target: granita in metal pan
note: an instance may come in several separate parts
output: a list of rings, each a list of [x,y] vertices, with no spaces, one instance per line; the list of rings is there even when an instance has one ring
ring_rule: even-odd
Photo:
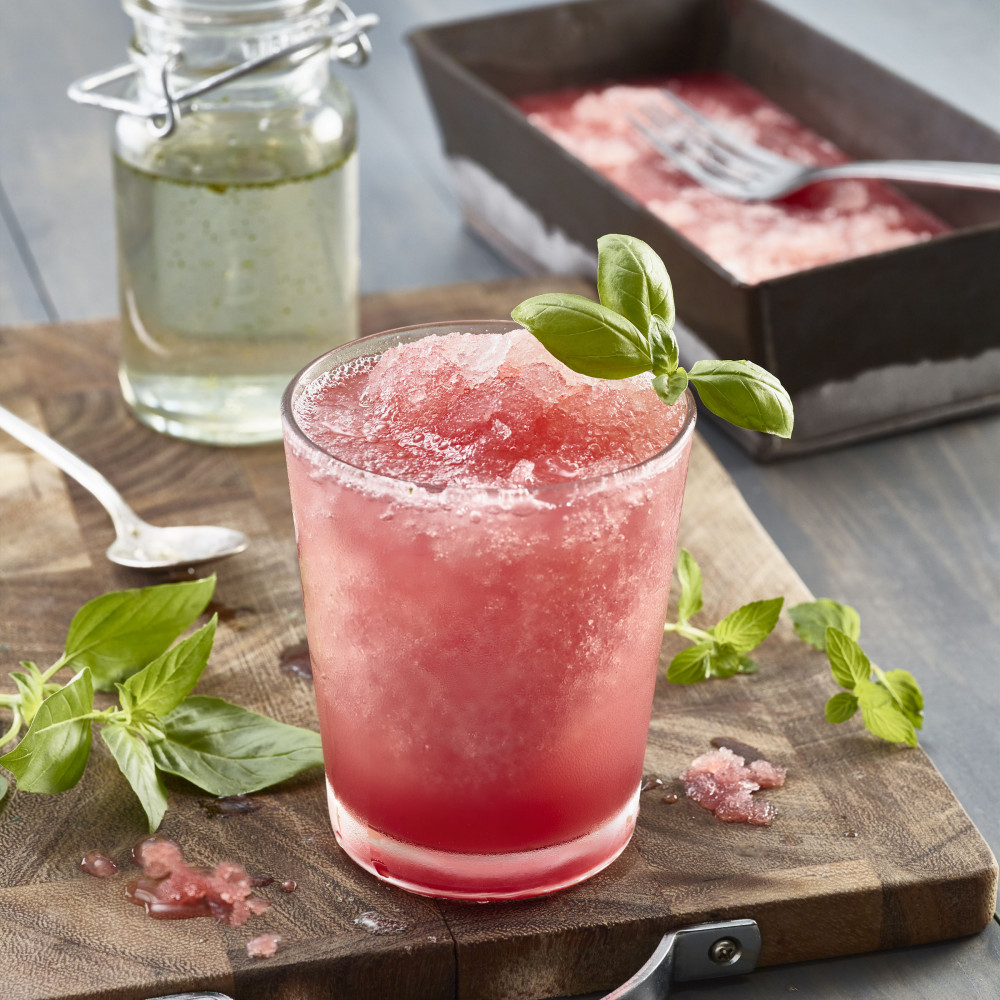
[[[750,284],[842,260],[859,257],[922,241],[949,229],[945,223],[882,181],[850,179],[818,183],[777,202],[746,204],[708,191],[655,151],[629,120],[629,114],[646,101],[660,102],[669,110],[669,103],[659,91],[664,86],[708,118],[731,131],[736,138],[756,144],[805,165],[826,166],[849,160],[835,145],[810,130],[745,82],[725,73],[696,73],[607,84],[595,87],[521,96],[515,101],[531,122],[587,165],[609,179],[741,281]]]

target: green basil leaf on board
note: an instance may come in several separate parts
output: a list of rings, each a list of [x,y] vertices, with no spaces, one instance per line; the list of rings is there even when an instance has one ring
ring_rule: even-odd
[[[804,642],[826,652],[833,678],[845,690],[830,697],[825,706],[825,718],[832,723],[842,723],[853,717],[860,707],[864,726],[874,735],[886,741],[917,746],[916,730],[922,728],[924,700],[919,684],[910,672],[903,670],[884,671],[871,662],[856,640],[860,634],[860,619],[855,609],[827,599],[797,604],[789,610],[796,632]]]
[[[759,665],[746,655],[762,643],[775,628],[783,602],[783,597],[752,602],[733,611],[712,628],[702,629],[691,624],[689,620],[703,608],[703,580],[700,568],[688,549],[681,548],[678,557],[678,575],[681,586],[681,593],[678,602],[678,622],[664,624],[664,631],[676,633],[695,644],[675,655],[667,671],[667,681],[683,684],[697,683],[712,678],[727,678],[740,674],[755,674]]]
[[[773,630],[777,623],[783,603],[784,598],[779,597],[773,599],[751,602],[733,611],[715,626],[712,632],[717,640],[729,644],[740,654],[749,652],[762,643]]]
[[[828,722],[838,724],[846,721],[856,714],[858,707],[858,699],[852,692],[842,691],[832,696],[827,702],[825,708],[825,716]]]
[[[701,610],[703,602],[702,590],[703,584],[702,574],[699,565],[687,549],[681,548],[678,559],[678,574],[681,587],[681,593],[678,605],[678,614],[680,623],[686,623],[690,618]]]
[[[756,666],[753,661],[745,657],[731,643],[715,641],[712,645],[712,653],[709,665],[709,675],[725,679],[740,673],[756,671]]]
[[[183,778],[214,795],[223,796],[252,792],[284,780],[308,768],[321,764],[323,760],[319,735],[311,731],[285,724],[213,697],[191,695],[160,721],[165,739],[151,742],[152,754],[158,768]]]
[[[913,724],[894,703],[889,692],[881,685],[867,681],[862,681],[857,684],[854,692],[858,700],[865,726],[871,732],[880,738],[890,742],[904,742],[911,746],[917,746],[917,738]]]
[[[196,685],[207,664],[214,640],[217,624],[217,616],[213,616],[207,624],[172,647],[125,681],[121,686],[121,696],[128,701],[128,708],[142,710],[156,716],[163,716],[177,707]]]
[[[911,673],[902,669],[888,670],[880,676],[880,681],[887,689],[898,707],[916,729],[922,729],[923,719],[924,698],[918,683]]]
[[[686,648],[674,656],[670,663],[667,673],[667,679],[672,683],[687,685],[701,682],[708,679],[713,647],[711,641],[705,641]]]
[[[860,621],[858,613],[854,608],[825,598],[803,603],[791,607],[789,611],[796,632],[801,639],[821,651],[826,651],[826,627],[834,627],[856,642],[860,637]]]
[[[11,672],[10,676],[17,688],[20,696],[20,709],[21,717],[26,724],[30,724],[34,717],[44,698],[44,692],[45,680],[35,663],[28,661],[21,661],[20,665],[24,668],[24,672]]]
[[[76,785],[85,770],[91,750],[93,724],[100,727],[100,735],[143,807],[151,832],[159,826],[167,807],[167,794],[159,771],[178,774],[217,796],[260,790],[322,762],[319,736],[313,731],[288,725],[216,698],[190,695],[206,667],[217,629],[217,617],[171,647],[175,639],[203,611],[214,590],[215,577],[201,580],[109,593],[87,603],[73,618],[64,654],[45,672],[29,661],[22,661],[23,672],[12,674],[18,693],[0,695],[0,709],[13,713],[0,745],[17,738],[26,713],[31,724],[20,742],[0,760],[25,792],[57,793]],[[120,705],[95,711],[92,662],[106,679],[129,674],[126,680],[114,682]],[[65,686],[50,680],[63,666],[85,664]],[[9,790],[7,779],[0,777],[0,800]]]
[[[844,633],[831,626],[826,629],[825,645],[834,678],[840,686],[850,690],[855,689],[859,683],[868,681],[871,674],[871,664],[867,656],[856,642]]]
[[[6,778],[0,775],[0,802],[2,802],[6,796],[9,789],[9,784]]]
[[[93,707],[93,688],[90,670],[85,666],[64,686],[44,700],[39,707],[26,734],[14,749],[0,758],[0,764],[12,773],[22,791],[54,794],[72,787],[78,782],[87,764],[91,748],[91,715]]]
[[[61,665],[77,668],[88,666],[93,674],[95,688],[110,691],[116,682],[135,672],[164,651],[190,626],[206,607],[215,588],[215,576],[204,579],[108,593],[85,604],[74,617],[70,626]]]
[[[127,780],[140,801],[146,814],[150,833],[158,828],[167,809],[167,793],[162,781],[158,775],[151,751],[144,740],[121,725],[112,724],[102,728],[101,735],[112,754],[121,772]]]

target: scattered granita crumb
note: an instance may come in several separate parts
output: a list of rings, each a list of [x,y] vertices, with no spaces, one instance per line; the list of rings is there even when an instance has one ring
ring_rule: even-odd
[[[696,758],[681,776],[687,796],[713,812],[721,820],[727,822],[744,822],[756,825],[769,825],[776,812],[772,803],[762,799],[753,799],[752,794],[762,788],[773,788],[783,786],[787,769],[764,760],[755,760],[747,767],[743,758],[725,746],[706,753]]]
[[[152,836],[141,841],[132,849],[133,859],[143,868],[144,876],[130,881],[126,887],[126,898],[137,905],[143,905],[150,916],[156,919],[179,919],[211,915],[217,922],[238,926],[246,922],[250,916],[262,913],[270,907],[270,902],[253,896],[254,880],[239,863],[222,861],[212,870],[188,865],[177,842],[166,836]]]
[[[282,939],[280,935],[268,932],[264,932],[251,939],[246,945],[246,949],[249,957],[254,958],[266,958],[271,957],[275,954]]]
[[[118,870],[118,866],[115,861],[98,851],[94,850],[86,853],[81,860],[79,866],[83,871],[96,877],[103,878],[115,874]]]
[[[786,768],[772,764],[764,760],[755,760],[749,766],[752,777],[762,789],[767,788],[781,787],[784,783],[786,775]]]

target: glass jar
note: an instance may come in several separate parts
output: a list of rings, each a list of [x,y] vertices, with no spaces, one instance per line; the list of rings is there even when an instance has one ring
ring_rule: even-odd
[[[122,0],[134,23],[129,100],[143,113],[120,113],[115,122],[113,148],[122,328],[120,378],[124,398],[140,420],[166,434],[213,444],[250,444],[281,439],[280,397],[291,376],[318,354],[358,336],[359,228],[355,106],[346,88],[330,74],[330,60],[346,47],[330,41],[331,15],[354,16],[335,0]],[[367,38],[355,36],[354,52],[367,57]]]

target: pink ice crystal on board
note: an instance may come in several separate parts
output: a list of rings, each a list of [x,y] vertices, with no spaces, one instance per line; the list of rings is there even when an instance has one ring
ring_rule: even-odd
[[[781,787],[784,783],[787,769],[764,760],[755,760],[748,767],[743,758],[724,746],[706,753],[696,758],[681,776],[687,796],[713,812],[721,820],[727,822],[744,822],[756,825],[768,825],[777,811],[771,802],[751,796],[761,788]]]
[[[188,866],[178,843],[166,836],[153,836],[145,839],[133,848],[133,859],[143,868],[144,876],[130,881],[126,888],[126,895],[130,902],[144,906],[148,915],[156,919],[179,919],[211,915],[217,922],[238,926],[246,922],[250,916],[266,912],[271,902],[253,896],[254,880],[240,864],[222,861],[213,870]]]
[[[268,932],[265,932],[258,935],[247,942],[246,947],[248,956],[254,958],[266,958],[271,957],[276,953],[278,946],[282,939],[280,935]]]

